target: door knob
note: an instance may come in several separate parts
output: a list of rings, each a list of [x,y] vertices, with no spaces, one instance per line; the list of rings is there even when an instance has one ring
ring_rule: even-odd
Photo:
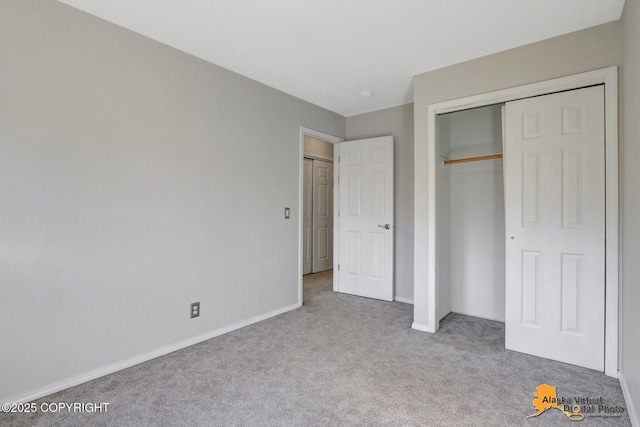
[[[383,228],[388,230],[389,229],[391,228],[390,224],[386,224],[382,225],[378,225],[379,228]]]

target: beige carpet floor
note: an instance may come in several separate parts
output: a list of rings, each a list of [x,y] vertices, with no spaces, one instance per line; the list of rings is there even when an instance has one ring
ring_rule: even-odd
[[[535,389],[543,383],[555,386],[559,397],[595,397],[610,406],[625,406],[619,382],[601,373],[504,349],[504,327],[502,323],[454,314],[444,319],[437,334],[429,334],[411,330],[412,306],[396,302],[384,302],[331,292],[331,272],[305,276],[305,305],[299,309],[70,389],[40,399],[35,403],[68,402],[109,402],[107,413],[0,414],[0,426],[11,426],[319,426],[630,426],[628,415],[588,414],[583,421],[571,421],[561,411],[551,408],[538,417],[527,419],[527,415],[535,412],[532,402]]]

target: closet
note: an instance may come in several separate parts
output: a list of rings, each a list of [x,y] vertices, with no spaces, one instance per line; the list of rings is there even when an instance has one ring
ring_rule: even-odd
[[[606,233],[605,128],[604,85],[596,85],[582,88],[515,100],[500,104],[437,115],[436,120],[436,151],[438,158],[436,174],[436,240],[437,314],[440,319],[452,312],[505,322],[505,347],[509,349],[598,370],[604,370],[605,340],[605,251]]]
[[[305,135],[304,147],[303,200],[303,274],[314,273],[332,269],[333,265],[333,198],[334,192],[333,177],[334,173],[333,166],[333,144]]]
[[[438,155],[436,228],[437,232],[438,314],[440,319],[452,312],[501,321],[505,320],[505,226],[504,207],[502,121],[502,104],[443,114],[437,116],[437,151]]]

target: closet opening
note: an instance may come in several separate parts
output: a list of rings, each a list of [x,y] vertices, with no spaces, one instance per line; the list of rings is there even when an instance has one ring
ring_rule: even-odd
[[[452,312],[504,322],[505,318],[505,221],[503,163],[503,129],[502,110],[505,103],[501,103],[481,107],[436,115],[436,148],[437,152],[436,191],[436,232],[437,248],[436,259],[438,275],[438,321]]]

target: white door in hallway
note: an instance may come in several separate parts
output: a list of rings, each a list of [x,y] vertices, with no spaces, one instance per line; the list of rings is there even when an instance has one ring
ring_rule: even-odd
[[[506,103],[506,141],[504,154],[506,227],[506,348],[601,371],[604,371],[605,284],[605,182],[604,89],[602,85],[516,101]]]
[[[305,158],[304,160],[303,179],[303,274],[307,274],[312,272],[312,245],[313,241],[312,236],[312,185],[313,161]]]
[[[333,199],[334,195],[333,176],[334,172],[333,167],[333,163],[320,160],[313,160],[313,249],[312,272],[320,272],[333,268]]]
[[[393,301],[393,263],[394,229],[393,154],[393,136],[388,136],[362,140],[341,142],[338,146],[338,162],[336,166],[339,170],[338,243],[337,291],[346,293],[389,301]]]

